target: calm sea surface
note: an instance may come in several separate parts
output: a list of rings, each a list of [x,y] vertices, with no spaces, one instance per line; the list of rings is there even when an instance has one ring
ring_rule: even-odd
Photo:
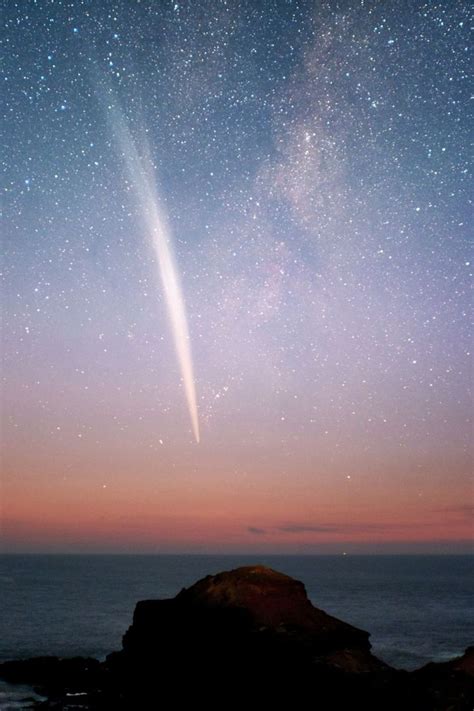
[[[131,622],[135,603],[141,599],[173,596],[183,587],[206,575],[244,565],[261,563],[302,580],[313,603],[333,615],[370,632],[374,653],[394,666],[410,669],[420,666],[430,660],[444,660],[462,653],[467,645],[474,643],[474,619],[472,612],[474,585],[474,558],[465,556],[134,556],[0,556],[0,660],[46,655],[70,656],[80,655],[104,658],[106,654],[121,647],[121,637]]]

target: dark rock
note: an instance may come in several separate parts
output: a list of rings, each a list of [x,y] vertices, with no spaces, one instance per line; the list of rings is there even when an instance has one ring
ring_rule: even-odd
[[[100,663],[97,659],[80,657],[64,659],[51,656],[15,661],[8,661],[0,664],[0,677],[11,683],[25,683],[38,686],[42,685],[50,687],[57,685],[67,687],[78,684],[82,686],[85,680],[89,680],[94,684],[101,669]]]
[[[251,637],[252,645],[256,644],[256,636],[276,644],[297,646],[307,654],[322,654],[344,649],[353,649],[370,654],[369,634],[335,618],[314,607],[308,599],[303,583],[263,566],[253,566],[222,573],[202,579],[188,589],[184,589],[172,600],[144,601],[137,604],[132,625],[124,636],[123,645],[125,651],[130,654],[137,654],[158,652],[157,643],[169,638],[188,637],[188,644],[208,642],[212,637],[238,641]]]
[[[415,673],[420,675],[445,674],[450,674],[453,672],[461,672],[466,674],[469,676],[474,677],[474,646],[470,646],[465,651],[463,655],[443,663],[430,663],[423,667]]]
[[[297,635],[301,641],[306,640],[313,649],[324,651],[346,647],[354,647],[370,651],[369,634],[337,619],[314,607],[308,598],[303,583],[283,574],[262,566],[245,567],[204,578],[188,589],[184,589],[176,598],[180,603],[190,607],[199,608],[240,609],[246,612],[255,628],[261,629],[265,628]]]
[[[9,683],[22,684],[27,684],[35,689],[40,695],[48,697],[48,701],[30,705],[26,708],[54,709],[73,708],[92,708],[90,701],[98,695],[103,686],[105,677],[103,665],[96,659],[79,657],[75,658],[63,659],[56,657],[39,657],[37,658],[0,663],[0,677]]]
[[[441,663],[430,663],[416,671],[412,675],[414,682],[424,689],[425,695],[430,699],[432,711],[465,711],[472,711],[474,704],[474,647],[468,647],[463,655],[447,662]]]
[[[188,693],[195,696],[232,688],[234,696],[244,702],[249,694],[267,703],[273,698],[275,702],[285,697],[292,702],[311,692],[317,682],[319,698],[334,697],[336,688],[340,704],[349,703],[353,685],[340,683],[343,675],[366,673],[393,673],[390,668],[371,654],[368,633],[328,615],[311,604],[302,583],[275,571],[259,566],[241,568],[202,579],[188,589],[184,589],[172,600],[143,601],[137,604],[132,625],[123,638],[123,653],[108,658],[109,667],[120,673],[128,696],[132,688],[146,694],[151,690],[150,681],[156,678],[157,671],[168,687],[176,688],[182,703]],[[183,677],[187,680],[184,687],[181,681]]]

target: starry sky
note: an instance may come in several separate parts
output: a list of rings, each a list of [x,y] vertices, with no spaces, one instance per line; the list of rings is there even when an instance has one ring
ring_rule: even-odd
[[[4,552],[286,552],[290,553],[467,552],[472,531],[473,499],[470,440],[470,246],[468,70],[468,3],[458,0],[425,2],[252,0],[121,0],[2,0],[2,36],[5,56],[2,98],[4,183],[2,375],[3,379],[1,513]],[[161,284],[140,213],[143,206],[107,116],[116,103],[137,148],[146,146],[171,231],[189,322],[201,440],[195,442]]]

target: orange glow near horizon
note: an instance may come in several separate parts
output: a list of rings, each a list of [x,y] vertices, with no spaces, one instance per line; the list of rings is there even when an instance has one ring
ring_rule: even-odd
[[[196,467],[191,476],[186,469],[186,456],[181,467],[173,467],[171,475],[167,462],[163,466],[167,474],[145,468],[130,473],[117,459],[117,469],[94,467],[82,475],[71,465],[65,469],[62,461],[51,457],[54,466],[36,464],[36,470],[20,477],[16,468],[9,477],[4,477],[2,492],[2,530],[5,551],[186,552],[342,552],[349,548],[353,553],[416,550],[439,551],[452,544],[455,550],[467,551],[472,530],[468,507],[462,504],[470,496],[460,477],[457,486],[439,486],[435,491],[423,490],[423,477],[419,477],[412,488],[399,486],[401,475],[394,463],[390,478],[367,470],[349,475],[335,467],[321,475],[302,464],[293,473],[276,461],[258,470],[255,463],[239,476],[238,472],[226,470],[223,464],[203,462],[203,470]],[[432,481],[437,473],[433,471],[425,475],[425,482]],[[16,458],[18,468],[22,459],[25,454]]]

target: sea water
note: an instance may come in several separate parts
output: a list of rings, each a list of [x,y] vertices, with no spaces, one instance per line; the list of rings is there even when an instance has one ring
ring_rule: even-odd
[[[131,623],[135,605],[138,600],[171,597],[203,576],[245,565],[263,564],[303,581],[312,603],[330,614],[369,632],[374,654],[395,667],[414,669],[432,660],[442,661],[461,654],[468,645],[474,643],[474,619],[472,612],[474,585],[474,558],[466,556],[292,556],[78,555],[0,555],[0,661],[44,655],[105,657],[111,651],[120,649],[122,636]]]

